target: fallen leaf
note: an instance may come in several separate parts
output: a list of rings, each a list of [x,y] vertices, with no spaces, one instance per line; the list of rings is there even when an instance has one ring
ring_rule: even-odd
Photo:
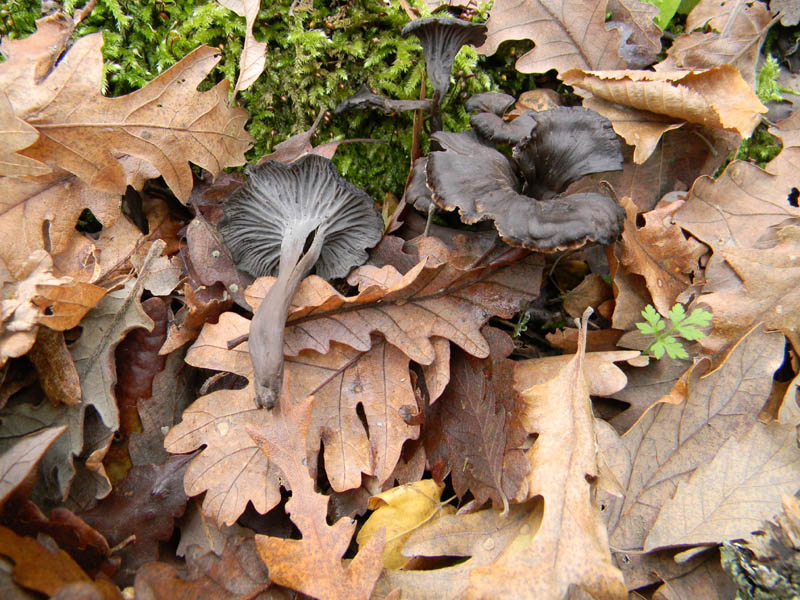
[[[0,176],[13,176],[17,177],[42,175],[48,173],[51,169],[45,164],[17,153],[17,152],[33,144],[39,136],[37,130],[15,115],[12,106],[4,92],[0,89],[0,140],[2,140],[2,151],[0,151]]]
[[[400,569],[408,562],[408,558],[404,557],[401,552],[406,542],[416,529],[422,525],[453,511],[452,507],[440,505],[441,495],[444,490],[444,484],[437,484],[434,480],[426,479],[392,488],[370,498],[368,507],[373,511],[361,527],[356,537],[359,547],[363,547],[383,528],[388,539],[383,551],[383,566],[387,569]]]
[[[597,450],[588,381],[584,370],[586,329],[588,318],[586,313],[583,318],[581,341],[578,351],[556,377],[521,392],[526,404],[523,422],[528,433],[537,433],[538,437],[527,455],[531,468],[528,478],[530,498],[540,494],[544,500],[543,514],[530,517],[528,530],[507,547],[491,565],[474,569],[469,574],[470,584],[464,598],[511,597],[561,598],[574,586],[598,598],[628,598],[621,572],[613,566],[607,536],[598,505],[594,501],[594,482],[598,475]]]
[[[302,539],[296,540],[256,535],[256,546],[261,557],[267,565],[272,581],[323,600],[343,598],[368,599],[382,568],[382,555],[387,535],[380,532],[364,545],[346,567],[342,564],[342,557],[348,546],[357,524],[352,520],[344,518],[331,525],[326,524],[328,498],[315,490],[315,482],[308,471],[305,440],[311,421],[313,396],[293,406],[283,401],[273,412],[273,419],[269,426],[247,426],[246,430],[258,444],[259,448],[278,466],[292,489],[292,496],[286,504],[286,510],[302,535]]]
[[[714,315],[709,341],[703,341],[703,345],[712,348],[722,347],[739,337],[743,332],[759,323],[764,323],[768,328],[783,331],[796,347],[800,347],[798,333],[800,326],[800,240],[800,226],[794,224],[776,228],[777,244],[767,249],[730,248],[721,251],[722,256],[742,281],[742,288],[736,291],[722,291],[702,295],[698,300],[708,305]]]
[[[167,338],[158,354],[164,355],[169,354],[190,341],[194,341],[200,334],[202,327],[206,322],[213,323],[217,321],[220,314],[230,309],[233,305],[233,301],[220,283],[210,287],[204,286],[194,289],[187,283],[183,285],[181,301],[185,303],[170,322]]]
[[[578,286],[570,290],[564,295],[563,308],[568,315],[574,318],[579,318],[588,306],[596,310],[599,305],[613,297],[611,286],[599,275],[595,273],[590,273]]]
[[[59,331],[75,327],[89,310],[96,305],[105,294],[105,290],[90,284],[76,283],[69,277],[58,278],[53,273],[52,257],[43,250],[38,250],[30,256],[23,267],[18,280],[0,267],[0,281],[2,285],[0,294],[0,318],[3,324],[3,330],[0,334],[0,366],[10,357],[18,357],[28,352],[33,345],[40,325],[44,325]]]
[[[611,119],[615,131],[629,144],[636,146],[634,162],[641,164],[652,154],[662,134],[687,122],[733,131],[745,138],[749,137],[767,110],[734,66],[724,65],[700,72],[598,71],[592,72],[573,69],[561,76],[564,82],[590,92],[594,96],[584,100],[584,105]]]
[[[736,67],[752,88],[756,88],[756,68],[761,46],[771,23],[771,12],[763,3],[753,2],[740,5],[734,0],[701,0],[687,16],[685,28],[687,33],[677,37],[667,53],[667,57],[653,68],[658,71],[691,70],[702,70],[729,63]],[[707,32],[696,31],[707,26],[711,30]]]
[[[181,536],[176,552],[176,556],[185,557],[191,547],[193,554],[204,554],[209,551],[218,556],[222,556],[225,548],[231,538],[253,538],[253,531],[235,523],[231,526],[219,526],[211,519],[204,515],[197,500],[190,500],[180,523]],[[259,558],[259,564],[263,565]]]
[[[182,600],[200,600],[206,598],[226,598],[238,600],[267,600],[283,598],[270,593],[271,584],[266,567],[258,554],[253,540],[230,535],[219,557],[212,552],[202,551],[196,547],[192,548],[187,557],[188,573],[179,573],[176,568],[168,564],[155,562],[144,565],[137,571],[134,588],[137,597],[147,600],[174,600],[177,596]]]
[[[617,329],[598,329],[588,331],[586,346],[590,352],[613,352],[617,350],[617,343],[624,332]],[[574,353],[579,345],[579,330],[573,327],[568,327],[546,334],[546,339],[553,347],[568,353]]]
[[[233,93],[234,99],[237,92],[246,89],[256,81],[263,71],[266,64],[266,58],[267,44],[256,40],[253,34],[253,27],[258,16],[261,4],[260,0],[218,0],[221,5],[226,7],[240,16],[244,17],[246,21],[245,30],[245,38],[239,61],[239,75]]]
[[[781,24],[785,26],[789,26],[797,24],[800,19],[800,10],[792,0],[773,0],[770,5],[771,9],[774,11],[779,11],[782,13],[781,18]]]
[[[510,500],[526,497],[527,491],[524,482],[529,468],[522,448],[527,436],[520,420],[522,400],[514,388],[515,362],[505,357],[513,351],[513,343],[508,334],[487,326],[483,332],[489,342],[490,356],[486,359],[478,359],[458,349],[453,352],[450,383],[437,403],[430,408],[426,428],[425,446],[428,462],[437,481],[442,481],[448,473],[452,475],[452,485],[457,495],[462,498],[469,490],[479,504],[491,499],[495,507],[502,507],[507,513]],[[391,529],[386,533],[391,537]]]
[[[619,30],[622,42],[618,52],[624,60],[629,68],[643,68],[655,62],[661,51],[661,41],[662,31],[653,19],[659,14],[659,8],[650,3],[633,0],[609,0],[607,8],[611,15],[611,19],[607,23],[607,29],[615,28]]]
[[[727,600],[735,597],[736,591],[732,581],[722,569],[717,550],[711,550],[706,560],[688,572],[678,577],[667,577],[657,571],[665,583],[657,589],[653,596],[653,600],[682,600],[691,598],[693,600]]]
[[[769,518],[781,508],[781,494],[794,494],[800,487],[800,455],[795,427],[776,424],[766,425],[756,422],[748,433],[740,439],[729,437],[711,461],[698,467],[687,480],[680,483],[673,497],[663,504],[656,520],[645,541],[645,551],[668,546],[717,544],[724,540],[742,538],[758,528],[762,521]]]
[[[751,428],[770,392],[773,374],[783,361],[784,341],[780,334],[761,332],[757,328],[752,330],[729,351],[717,368],[701,377],[697,368],[688,381],[688,396],[682,404],[660,403],[648,410],[626,434],[613,443],[601,439],[603,456],[626,493],[624,500],[613,503],[607,510],[611,545],[622,551],[641,549],[661,507],[671,498],[681,482],[688,479],[694,469],[711,460],[729,436],[741,436]]]
[[[58,436],[65,432],[66,426],[45,429],[37,433],[25,437],[18,441],[0,456],[0,508],[9,497],[25,479]]]
[[[573,68],[584,69],[617,69],[626,67],[625,62],[618,54],[621,39],[619,31],[605,27],[606,0],[595,3],[589,3],[571,0],[536,0],[522,4],[508,0],[496,0],[487,23],[487,42],[477,50],[483,54],[492,56],[504,41],[515,39],[532,39],[536,47],[518,59],[515,66],[518,71],[525,73],[544,73],[552,68],[561,73]]]
[[[116,578],[127,585],[132,584],[136,572],[142,564],[159,559],[159,542],[168,540],[173,533],[174,519],[182,515],[188,500],[182,489],[183,474],[188,462],[187,457],[175,456],[161,464],[133,467],[125,479],[116,484],[111,494],[90,511],[82,513],[80,517],[104,535],[113,547],[126,542],[117,553],[122,557],[122,566]]]
[[[58,331],[54,331],[46,327],[41,327],[38,332],[36,342],[27,355],[36,368],[39,378],[39,382],[45,394],[54,405],[62,403],[72,405],[79,403],[81,399],[81,390],[79,377],[73,361],[65,343],[64,334]]]
[[[219,59],[218,49],[205,46],[199,47],[141,89],[122,97],[108,98],[100,95],[102,76],[102,35],[98,33],[79,38],[46,76],[39,80],[33,72],[24,72],[28,58],[21,57],[15,46],[4,48],[7,60],[0,65],[0,81],[17,116],[33,126],[39,133],[38,140],[24,150],[24,155],[70,172],[101,191],[123,194],[127,184],[125,169],[117,159],[126,155],[143,158],[154,166],[178,198],[186,202],[193,186],[189,160],[216,175],[225,167],[245,164],[244,154],[253,140],[242,130],[248,114],[242,109],[229,107],[227,103],[228,85],[224,80],[208,92],[197,92],[196,88]]]
[[[706,268],[706,292],[725,291],[739,288],[742,284],[720,254],[722,250],[754,248],[767,229],[791,217],[800,217],[800,211],[787,200],[797,180],[800,155],[800,111],[769,130],[783,142],[783,150],[763,169],[744,161],[733,161],[718,178],[700,177],[693,185],[686,202],[676,214],[675,219],[680,226],[711,247],[714,251]]]
[[[687,239],[672,218],[675,213],[683,204],[683,200],[662,205],[642,215],[645,224],[641,227],[637,226],[638,210],[629,198],[623,198],[621,202],[626,211],[626,222],[622,237],[615,252],[627,272],[640,275],[644,278],[655,307],[662,315],[666,316],[681,294],[692,284],[692,276],[700,270],[700,258],[708,251],[704,245],[691,238]]]

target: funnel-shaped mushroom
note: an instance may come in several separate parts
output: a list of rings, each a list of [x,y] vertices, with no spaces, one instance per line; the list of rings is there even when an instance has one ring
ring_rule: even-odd
[[[369,196],[342,178],[329,160],[315,155],[307,155],[289,165],[271,161],[249,169],[247,182],[226,202],[219,229],[239,268],[255,276],[278,275],[275,281],[255,313],[249,335],[249,348],[253,365],[257,405],[272,408],[280,395],[283,371],[284,327],[291,301],[302,279],[314,269],[323,278],[343,277],[355,266],[367,260],[366,248],[376,245],[382,236],[383,223]]]
[[[588,241],[608,243],[621,234],[625,212],[613,199],[597,193],[588,193],[559,196],[569,184],[588,174],[621,169],[622,159],[619,144],[609,122],[598,114],[583,108],[561,108],[537,113],[531,110],[509,124],[493,113],[481,113],[472,118],[474,130],[460,133],[440,132],[432,137],[443,149],[429,154],[426,169],[427,183],[436,204],[447,210],[459,209],[461,220],[469,224],[492,218],[501,237],[510,245],[549,251],[581,246]],[[494,148],[494,143],[513,144],[512,159]]]
[[[449,89],[451,69],[455,58],[462,46],[466,44],[480,46],[485,42],[487,27],[483,24],[470,22],[449,17],[432,17],[413,20],[405,26],[401,33],[404,37],[413,34],[419,39],[424,51],[427,71],[427,75],[434,89],[434,101],[440,103]]]

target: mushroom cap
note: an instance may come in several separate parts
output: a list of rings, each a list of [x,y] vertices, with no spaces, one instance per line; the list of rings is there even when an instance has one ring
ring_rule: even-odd
[[[508,122],[504,121],[501,116],[488,112],[477,113],[470,117],[470,123],[474,130],[485,140],[494,144],[507,144],[513,147],[520,145],[528,141],[538,124],[533,115],[534,111],[529,111]]]
[[[616,137],[609,143],[604,128],[584,109],[557,109],[540,113],[527,113],[523,116],[536,121],[527,139],[513,148],[513,160],[489,145],[490,140],[474,131],[456,133],[440,132],[431,137],[443,147],[429,155],[426,172],[428,186],[437,205],[447,210],[459,210],[462,222],[471,223],[492,218],[501,237],[510,245],[547,251],[579,247],[589,241],[607,243],[616,238],[622,230],[625,212],[614,199],[594,193],[557,196],[569,183],[586,174],[621,168],[622,157]],[[541,191],[541,195],[532,197],[531,190]],[[575,127],[568,127],[569,122],[578,123]],[[497,119],[495,114],[481,113]],[[542,117],[549,112],[559,113]],[[590,156],[595,152],[603,156]]]
[[[471,96],[464,104],[466,112],[486,112],[494,114],[498,116],[503,116],[507,109],[513,105],[516,101],[515,97],[499,92],[482,92]]]
[[[431,82],[434,89],[434,97],[437,102],[441,102],[449,88],[451,71],[454,59],[463,45],[467,44],[480,47],[485,41],[487,28],[484,24],[470,22],[450,17],[430,17],[413,20],[405,26],[401,33],[404,37],[413,34],[419,39],[424,51],[427,71],[427,75]]]
[[[316,235],[324,235],[324,242],[315,267],[317,275],[328,279],[346,276],[352,268],[365,262],[368,256],[366,249],[375,246],[382,237],[383,223],[370,196],[341,177],[330,160],[316,155],[305,155],[290,165],[271,161],[246,169],[247,181],[231,197],[224,206],[224,217],[217,226],[239,269],[256,277],[277,274],[280,261],[282,243],[286,236],[301,236],[305,240]]]

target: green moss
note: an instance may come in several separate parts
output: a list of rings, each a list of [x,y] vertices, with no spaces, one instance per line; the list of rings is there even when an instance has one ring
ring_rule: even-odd
[[[0,36],[7,36],[13,39],[27,36],[35,31],[35,19],[39,17],[41,13],[41,1],[33,0],[10,0],[0,4]]]

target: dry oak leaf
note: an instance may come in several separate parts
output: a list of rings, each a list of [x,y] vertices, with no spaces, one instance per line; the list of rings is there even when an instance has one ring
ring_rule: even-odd
[[[570,69],[622,69],[627,65],[619,54],[621,36],[617,30],[607,28],[605,17],[607,10],[607,0],[532,0],[524,2],[517,0],[496,0],[486,23],[488,29],[486,43],[478,49],[482,54],[493,55],[502,43],[508,40],[532,39],[535,44],[534,48],[518,59],[514,67],[522,73],[542,73],[555,68],[560,74]]]
[[[723,346],[738,338],[744,331],[758,323],[763,323],[770,329],[780,330],[791,340],[795,349],[800,348],[800,257],[800,226],[792,224],[776,227],[777,242],[774,246],[761,249],[731,248],[722,250],[721,254],[742,281],[742,288],[735,291],[723,291],[701,295],[698,301],[707,304],[714,314],[708,347]]]
[[[240,70],[233,94],[234,98],[237,92],[246,89],[256,81],[265,68],[267,44],[256,40],[253,34],[253,28],[260,9],[261,0],[218,0],[221,5],[245,18],[246,22],[244,43],[241,53],[239,66]]]
[[[151,163],[178,198],[186,202],[193,186],[190,161],[216,175],[225,167],[245,164],[244,152],[251,146],[252,138],[242,129],[249,115],[242,109],[227,106],[228,84],[225,80],[206,92],[197,92],[197,86],[219,60],[219,50],[202,45],[141,89],[122,97],[106,98],[100,94],[103,65],[101,33],[96,33],[78,39],[55,66],[41,79],[27,67],[27,58],[20,55],[16,46],[8,46],[5,63],[0,63],[0,85],[5,91],[16,115],[38,130],[39,139],[20,153],[28,157],[73,173],[97,190],[123,195],[129,177],[118,159],[125,156],[137,157]]]
[[[40,325],[61,331],[77,326],[86,313],[99,302],[105,293],[104,289],[87,283],[75,282],[69,277],[56,277],[53,273],[52,257],[42,249],[29,256],[17,280],[5,270],[0,260],[0,322],[3,326],[0,335],[0,366],[10,357],[18,357],[28,352],[33,345]]]
[[[509,318],[519,311],[520,304],[538,295],[543,264],[540,256],[530,255],[510,264],[497,263],[460,270],[451,264],[455,254],[437,240],[430,238],[428,252],[416,266],[403,275],[390,265],[379,268],[371,265],[361,266],[350,274],[348,281],[360,287],[357,296],[345,297],[324,280],[316,276],[307,277],[300,285],[287,320],[284,353],[290,357],[305,349],[326,353],[332,340],[365,352],[371,347],[370,334],[378,332],[418,364],[430,365],[435,357],[431,337],[443,337],[453,342],[470,354],[480,358],[488,356],[490,347],[479,330],[492,315]],[[259,278],[245,293],[255,311],[275,278]],[[441,252],[442,260],[433,258],[432,252]]]
[[[409,410],[416,413],[416,400],[411,386],[408,359],[398,350],[381,339],[365,354],[334,342],[326,356],[309,351],[287,359],[284,394],[286,402],[299,402],[311,394],[315,395],[313,422],[308,441],[310,464],[316,464],[316,452],[323,440],[326,473],[335,490],[342,491],[360,486],[362,472],[384,481],[392,474],[406,439],[418,437],[419,427],[407,423],[403,416]],[[202,510],[219,523],[232,524],[251,500],[257,511],[265,513],[280,502],[279,484],[283,483],[280,474],[248,437],[240,434],[246,424],[257,426],[270,422],[269,412],[256,408],[252,386],[239,390],[221,390],[201,397],[184,412],[183,421],[169,432],[164,443],[169,452],[190,452],[202,445],[207,446],[193,461],[186,473],[185,484],[187,494],[196,495],[208,489]],[[248,330],[249,321],[233,313],[223,313],[217,325],[207,325],[185,359],[194,366],[232,372],[247,377],[253,375],[247,344],[228,351],[227,341],[231,335]],[[360,419],[366,416],[367,428]]]
[[[529,497],[542,496],[544,501],[543,514],[531,518],[529,532],[509,545],[491,565],[470,571],[470,585],[463,598],[509,597],[553,599],[564,598],[575,586],[596,598],[627,599],[627,592],[621,572],[613,565],[606,530],[595,496],[596,481],[599,474],[596,437],[587,376],[584,368],[588,311],[584,314],[578,351],[555,377],[521,392],[526,404],[522,419],[527,431],[539,435],[527,454],[531,469],[528,476]]]
[[[584,105],[609,118],[615,130],[628,144],[636,146],[633,161],[640,165],[652,154],[662,134],[687,122],[735,132],[745,138],[749,137],[767,110],[735,67],[727,64],[707,70],[695,72],[605,71],[589,71],[574,69],[561,75],[564,82],[592,93],[593,97],[584,100]]]
[[[450,472],[454,491],[462,498],[469,490],[479,504],[490,500],[507,512],[510,500],[527,498],[527,489],[525,484],[528,466],[523,449],[527,436],[520,420],[520,414],[523,407],[522,399],[514,388],[515,361],[506,358],[514,349],[513,340],[504,332],[487,326],[482,330],[490,345],[490,357],[480,360],[459,349],[453,351],[450,381],[442,396],[429,410],[424,442],[428,463],[436,480],[441,482]]]
[[[755,89],[756,66],[763,40],[772,21],[769,9],[762,2],[747,2],[742,4],[735,0],[703,0],[688,14],[685,29],[687,33],[677,37],[668,51],[665,59],[654,67],[656,71],[701,70],[729,63],[736,67],[748,83]],[[707,25],[711,29],[707,32],[695,31]]]
[[[768,131],[782,140],[783,150],[763,169],[747,161],[733,161],[718,178],[701,177],[696,180],[683,207],[676,213],[675,220],[680,226],[711,247],[714,251],[707,265],[705,276],[708,283],[703,290],[708,292],[738,289],[741,283],[721,255],[721,250],[754,248],[767,229],[791,217],[800,217],[800,210],[789,202],[789,198],[800,174],[800,110]]]
[[[345,598],[368,600],[383,567],[382,555],[386,539],[385,531],[380,531],[364,545],[346,567],[341,560],[356,529],[356,521],[343,517],[330,526],[327,522],[327,510],[329,498],[315,491],[315,478],[310,476],[306,454],[306,440],[311,422],[313,396],[294,404],[283,400],[273,412],[269,426],[247,426],[246,431],[257,443],[262,452],[282,471],[292,491],[286,510],[302,535],[302,539],[298,540],[256,535],[256,546],[261,557],[267,565],[271,579],[275,582],[322,600]]]
[[[609,523],[609,538],[613,547],[624,550],[637,550],[642,548],[662,506],[673,496],[680,483],[688,479],[694,469],[710,461],[730,436],[743,436],[756,421],[760,410],[770,393],[773,374],[783,361],[784,337],[777,333],[766,333],[756,328],[749,332],[730,349],[716,369],[700,377],[700,369],[695,369],[688,379],[688,396],[684,402],[677,404],[666,402],[653,405],[622,438],[600,438],[604,459],[626,492],[624,499],[612,502],[606,512]]]
[[[38,139],[39,135],[35,128],[16,116],[10,103],[4,92],[0,89],[0,149],[0,176],[14,176],[18,177],[42,175],[51,171],[48,166],[40,162],[17,153],[17,151],[28,147]]]
[[[636,0],[608,0],[607,10],[611,13],[611,19],[607,24],[608,29],[615,28],[619,30],[622,37],[619,53],[623,57],[630,68],[643,68],[655,62],[662,47],[661,41],[662,31],[653,19],[659,14],[659,8],[647,2]]]
[[[45,429],[21,439],[0,456],[0,507],[25,479],[57,437],[65,431],[66,426],[62,426]]]
[[[660,204],[657,208],[642,215],[645,223],[643,227],[637,226],[638,210],[629,198],[623,198],[621,202],[626,211],[625,228],[615,253],[628,273],[634,273],[643,276],[655,307],[662,315],[666,315],[675,303],[679,295],[692,284],[692,275],[700,269],[699,260],[707,251],[706,247],[692,238],[687,239],[672,218],[676,211],[685,203],[681,200]]]
[[[797,446],[797,434],[794,426],[774,424],[766,425],[756,422],[748,433],[740,439],[733,436],[728,439],[711,461],[698,467],[687,481],[682,482],[672,498],[663,505],[657,519],[645,540],[645,552],[668,546],[717,544],[724,540],[741,538],[758,529],[761,523],[780,510],[782,493],[792,495],[800,488],[800,450]]]

